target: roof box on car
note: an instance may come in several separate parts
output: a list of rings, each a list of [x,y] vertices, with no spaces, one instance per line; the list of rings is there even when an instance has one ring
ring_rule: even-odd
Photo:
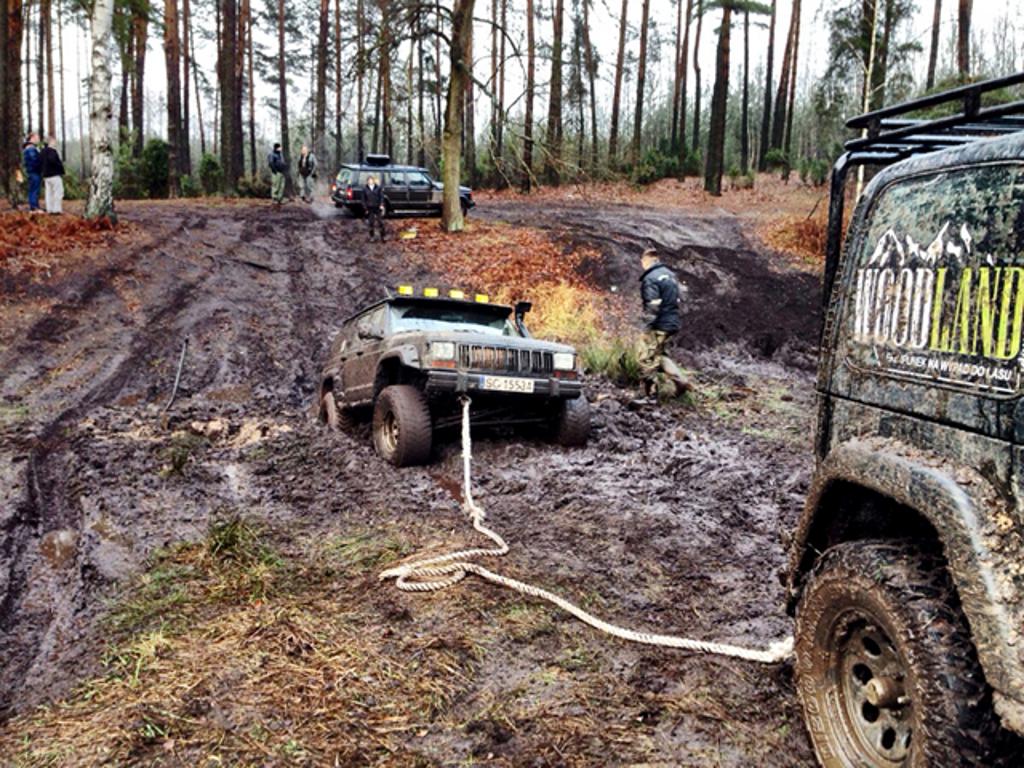
[[[364,164],[371,166],[386,166],[391,164],[391,160],[390,156],[382,154],[367,154],[364,159]]]

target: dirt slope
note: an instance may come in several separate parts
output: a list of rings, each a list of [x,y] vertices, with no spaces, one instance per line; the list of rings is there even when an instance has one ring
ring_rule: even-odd
[[[329,436],[308,418],[320,359],[337,321],[397,281],[427,279],[427,273],[409,274],[393,245],[365,245],[360,224],[326,209],[151,204],[127,207],[123,215],[150,236],[128,247],[107,249],[76,271],[8,300],[6,343],[0,353],[0,702],[7,717],[68,694],[75,684],[100,672],[108,606],[154,552],[179,540],[202,540],[211,521],[235,513],[264,522],[283,557],[301,559],[315,542],[348,541],[355,535],[403,542],[396,552],[471,541],[451,493],[459,478],[455,446],[443,447],[433,467],[397,471],[375,459],[364,432]],[[546,207],[506,206],[500,215],[549,229],[561,239],[598,245],[607,256],[591,276],[611,288],[635,291],[634,245],[654,243],[687,278],[693,300],[680,346],[688,360],[701,363],[702,405],[695,409],[629,409],[629,393],[595,382],[595,439],[583,450],[563,452],[535,438],[484,438],[476,446],[480,500],[513,547],[500,570],[558,589],[622,624],[760,645],[788,633],[776,572],[784,560],[778,532],[793,523],[809,475],[810,380],[806,365],[816,326],[814,278],[758,253],[730,216]],[[204,733],[219,730],[222,753],[251,759],[262,754],[239,734],[259,723],[272,764],[293,762],[285,744],[307,743],[299,763],[453,764],[469,757],[506,765],[592,764],[610,759],[681,765],[798,765],[810,762],[787,667],[767,668],[625,645],[494,588],[471,583],[430,598],[396,595],[366,572],[340,570],[319,586],[341,609],[359,608],[358,636],[396,664],[427,642],[457,649],[461,673],[444,702],[407,729],[388,727],[326,747],[314,741],[308,721],[282,718],[243,696],[248,673],[235,658],[205,682],[221,713],[197,716],[173,738],[141,740],[130,721],[120,724],[129,736],[90,745],[109,759],[191,764],[212,748]],[[181,392],[165,421],[161,418],[184,338],[190,339]],[[29,750],[21,739],[29,721],[16,718],[0,734],[0,751]],[[183,427],[217,419],[226,427],[219,436],[188,438]],[[344,689],[327,696],[338,709],[351,709]],[[71,732],[56,729],[49,736],[74,744]]]

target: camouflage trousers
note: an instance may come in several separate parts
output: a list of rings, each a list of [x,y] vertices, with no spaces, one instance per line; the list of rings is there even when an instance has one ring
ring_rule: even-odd
[[[674,334],[656,330],[646,330],[639,340],[637,347],[637,359],[646,394],[670,397],[676,396],[689,389],[689,385],[678,366],[666,353],[668,342]]]
[[[281,203],[284,197],[285,189],[285,177],[283,173],[275,172],[271,174],[271,197],[274,202]]]

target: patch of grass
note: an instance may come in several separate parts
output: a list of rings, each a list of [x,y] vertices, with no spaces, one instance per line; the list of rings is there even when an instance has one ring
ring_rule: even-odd
[[[183,476],[190,460],[205,441],[202,437],[186,432],[180,432],[172,435],[170,444],[164,452],[164,463],[159,473],[161,477],[166,478],[174,476]]]
[[[348,574],[360,574],[379,570],[410,553],[412,549],[407,542],[392,536],[382,535],[378,532],[365,531],[353,536],[333,539],[329,540],[323,550],[322,555],[332,561]]]
[[[581,359],[586,373],[602,375],[620,386],[634,386],[640,383],[642,376],[635,342],[617,338],[609,340],[604,339],[591,341],[580,350]]]

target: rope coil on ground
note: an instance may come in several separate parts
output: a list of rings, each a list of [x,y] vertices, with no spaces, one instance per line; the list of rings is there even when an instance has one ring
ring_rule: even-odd
[[[632,642],[724,656],[768,664],[784,661],[793,655],[793,638],[789,637],[772,643],[765,649],[753,649],[735,645],[632,630],[606,622],[565,599],[545,589],[495,573],[470,560],[482,557],[499,557],[508,553],[510,547],[499,534],[484,525],[486,513],[473,499],[471,474],[470,399],[464,396],[462,405],[463,508],[469,515],[475,530],[492,540],[496,546],[492,548],[472,548],[417,560],[385,570],[378,576],[381,581],[394,579],[397,589],[410,592],[431,592],[443,590],[459,582],[468,574],[473,574],[487,581],[554,604],[599,631]]]

